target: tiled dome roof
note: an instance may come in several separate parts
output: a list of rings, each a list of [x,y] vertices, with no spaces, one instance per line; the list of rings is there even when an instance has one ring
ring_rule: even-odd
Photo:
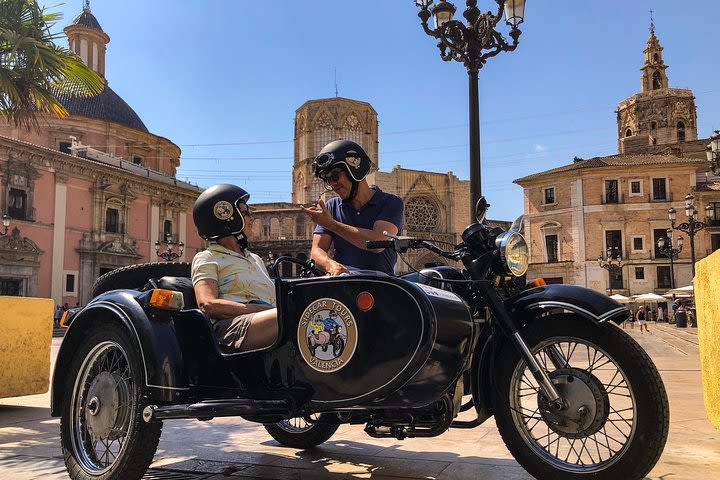
[[[107,85],[100,94],[90,97],[71,97],[59,95],[61,102],[71,115],[79,115],[97,119],[115,122],[144,132],[148,132],[148,130],[140,118],[132,108],[118,95]]]
[[[73,19],[70,25],[80,25],[96,29],[102,32],[103,31],[98,21],[95,16],[91,13],[89,9],[83,9],[83,11]]]

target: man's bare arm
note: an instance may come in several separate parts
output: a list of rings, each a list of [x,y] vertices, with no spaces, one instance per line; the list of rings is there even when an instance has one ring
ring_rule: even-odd
[[[232,318],[241,315],[258,312],[274,308],[274,307],[267,305],[246,303],[247,304],[219,298],[219,290],[217,281],[207,279],[201,279],[194,286],[197,303],[200,309],[210,317],[216,319],[221,319]]]
[[[326,271],[330,275],[338,275],[342,273],[350,273],[348,269],[343,265],[331,258],[328,254],[332,240],[332,236],[328,234],[321,234],[317,233],[313,235],[313,242],[311,252],[311,257],[319,267]]]

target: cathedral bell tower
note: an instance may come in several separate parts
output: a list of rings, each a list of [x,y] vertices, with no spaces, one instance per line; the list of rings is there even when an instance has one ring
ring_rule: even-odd
[[[664,88],[668,88],[668,81],[666,73],[667,65],[664,64],[662,56],[663,49],[655,35],[654,28],[654,24],[651,20],[650,35],[644,50],[645,58],[645,62],[641,69],[643,73],[641,80],[641,92],[647,92]]]
[[[641,92],[627,98],[619,103],[617,111],[619,154],[642,153],[648,151],[648,147],[656,145],[675,145],[697,140],[697,116],[693,93],[688,89],[669,88],[666,72],[667,67],[662,58],[663,48],[655,34],[655,27],[651,18],[650,35],[644,50],[644,63],[642,67]]]

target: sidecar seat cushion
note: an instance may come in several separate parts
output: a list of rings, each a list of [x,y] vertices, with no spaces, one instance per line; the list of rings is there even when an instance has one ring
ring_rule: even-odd
[[[195,296],[194,288],[191,279],[188,277],[183,277],[165,276],[155,281],[156,288],[160,288],[177,291],[183,293],[185,309],[193,309],[198,308]]]

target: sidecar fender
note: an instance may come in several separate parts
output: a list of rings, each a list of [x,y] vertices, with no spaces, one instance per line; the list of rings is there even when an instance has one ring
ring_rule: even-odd
[[[131,290],[116,290],[97,297],[81,311],[75,315],[61,345],[57,358],[54,371],[51,394],[51,416],[59,416],[66,396],[72,393],[64,391],[68,372],[73,361],[80,342],[96,325],[111,322],[120,323],[136,340],[137,347],[142,359],[148,393],[154,401],[172,401],[180,391],[189,390],[182,354],[172,322],[167,319],[150,319],[136,299],[138,292]]]
[[[584,287],[573,285],[562,285],[558,284],[538,287],[527,290],[507,301],[508,309],[520,328],[539,315],[538,314],[556,310],[565,310],[573,312],[586,319],[598,324],[613,321],[620,325],[629,315],[629,309],[605,295],[596,291]]]

